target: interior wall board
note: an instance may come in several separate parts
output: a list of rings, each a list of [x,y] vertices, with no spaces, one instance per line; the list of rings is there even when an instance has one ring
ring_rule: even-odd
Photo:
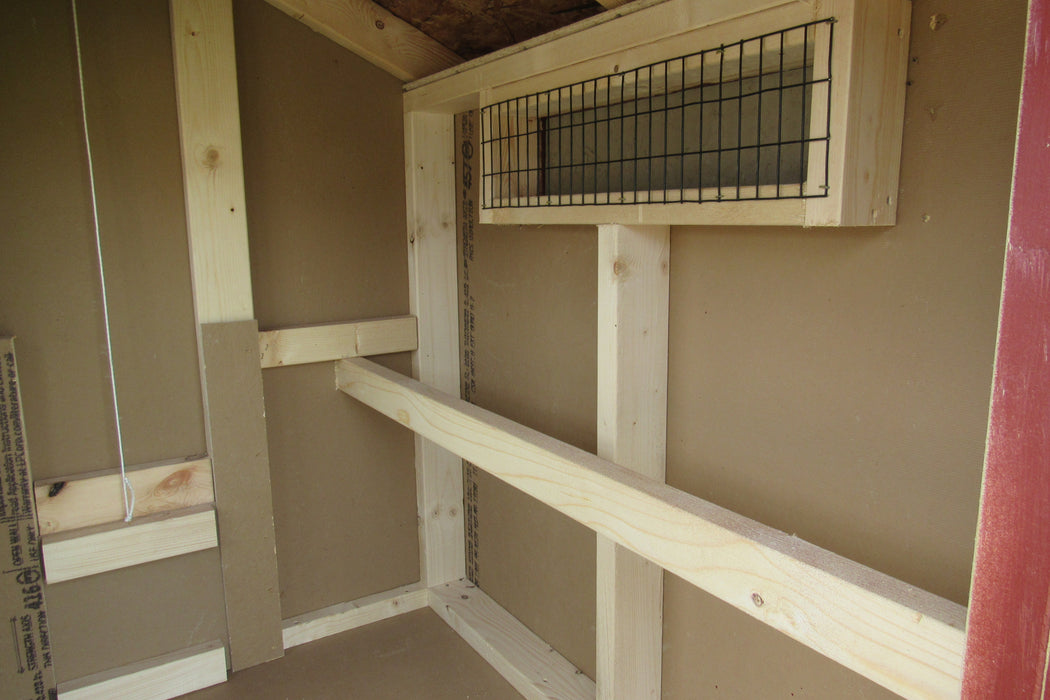
[[[890,700],[899,696],[765,625],[758,620],[722,602],[674,575],[664,573],[665,623],[663,669],[663,700],[690,700],[709,697],[748,700],[756,698],[817,698],[831,700],[843,698],[863,698],[867,700]],[[682,618],[677,623],[672,617]]]
[[[418,546],[413,461],[413,439],[409,431],[335,390],[332,363],[319,363],[263,371],[274,503],[283,618],[287,618],[396,587],[418,579]],[[386,367],[410,375],[410,362],[407,354],[378,358]],[[307,444],[304,435],[324,444]]]
[[[965,605],[969,588],[1003,260],[1024,23],[1025,2],[991,4],[970,0],[947,7],[931,0],[915,0],[897,225],[893,228],[823,231],[763,228],[675,228],[672,235],[668,453],[667,478],[671,484]],[[790,690],[798,696],[833,697],[880,695],[859,677],[843,678],[841,669],[801,654],[796,663],[807,672],[798,676],[779,662],[795,655],[774,631],[754,627],[705,595],[669,578],[665,602],[665,697],[694,697],[698,682],[729,697],[764,697]],[[705,637],[716,628],[717,648]]]
[[[281,615],[262,378],[258,364],[258,326],[254,320],[201,324],[201,360],[210,425],[222,428],[212,430],[209,439],[213,469],[216,511],[229,642],[230,669],[236,671],[283,656]]]
[[[78,0],[77,6],[84,63],[85,93],[99,215],[125,455],[128,464],[140,464],[206,453],[179,147],[168,4],[163,0]]]
[[[760,227],[677,227],[672,230],[668,453],[667,482],[962,604],[967,602],[1006,227],[1025,3],[990,4],[969,0],[944,8],[933,0],[915,0],[897,227],[825,230]],[[593,368],[587,366],[593,286],[594,253],[565,230],[475,226],[469,260],[471,360],[475,377],[472,401],[585,448],[593,420],[579,402],[594,395]],[[714,692],[727,697],[891,697],[889,693],[669,575],[665,592],[664,696],[685,698]],[[478,578],[482,588],[587,672],[585,634],[559,636],[568,628],[590,632],[593,584],[577,567],[591,556],[578,551],[572,564],[557,559],[564,547],[556,518],[482,474],[477,479]],[[567,283],[564,261],[575,262]]]
[[[60,683],[221,638],[226,639],[223,586],[220,573],[219,550],[212,549],[47,586],[47,600],[56,674]]]
[[[63,476],[73,469],[91,470],[114,467],[117,458],[100,301],[92,227],[90,194],[81,118],[72,18],[68,2],[61,0],[12,5],[0,26],[0,94],[0,142],[0,247],[7,262],[0,284],[0,334],[17,337],[26,429],[34,448],[31,457],[35,478]]]
[[[0,246],[9,264],[0,278],[0,328],[17,337],[27,427],[35,478],[50,478],[113,468],[118,464],[79,89],[71,4],[63,0],[12,6],[0,31],[1,140],[0,164]],[[109,4],[87,0],[78,4],[85,74],[88,123],[91,130],[103,249],[107,268],[116,370],[128,459],[131,464],[203,453],[203,430],[175,124],[167,2]],[[56,673],[64,681],[225,635],[218,557],[196,554],[47,588]]]
[[[408,314],[408,284],[404,245],[405,206],[400,82],[267,4],[239,0],[234,9],[249,238],[255,310],[261,329]],[[268,369],[263,372],[283,618],[287,618],[419,580],[412,435],[335,391],[332,363]],[[410,373],[408,353],[382,358],[392,369]]]
[[[462,347],[469,352],[464,368],[465,397],[473,403],[592,452],[596,451],[597,341],[597,230],[593,227],[499,227],[474,224],[469,201],[477,202],[477,177],[464,178],[464,163],[476,168],[478,150],[460,115],[457,119],[459,223],[462,254],[460,276],[467,329]],[[475,552],[467,570],[484,591],[591,678],[595,675],[595,538],[593,532],[475,468],[467,475],[468,552]]]

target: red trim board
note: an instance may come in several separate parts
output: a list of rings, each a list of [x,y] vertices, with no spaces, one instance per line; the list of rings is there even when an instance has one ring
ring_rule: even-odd
[[[1047,655],[1050,638],[1050,0],[1030,0],[1010,217],[977,544],[969,616],[963,684],[963,698],[1042,698],[1048,680]]]

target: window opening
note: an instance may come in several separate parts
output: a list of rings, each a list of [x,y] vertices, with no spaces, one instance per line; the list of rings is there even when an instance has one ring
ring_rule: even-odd
[[[483,208],[733,201],[827,197],[830,132],[831,47],[834,19],[825,19],[620,72],[504,101],[483,108],[481,143],[484,160]]]

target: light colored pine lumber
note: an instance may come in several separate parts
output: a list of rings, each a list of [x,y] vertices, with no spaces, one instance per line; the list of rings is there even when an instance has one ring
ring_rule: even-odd
[[[468,581],[462,580],[431,588],[429,592],[431,608],[520,693],[529,700],[592,700],[595,696],[595,684],[584,674],[483,592]]]
[[[178,112],[191,265],[198,324],[248,319],[254,318],[249,262],[240,128],[231,0],[172,0],[170,4]]]
[[[213,461],[216,506],[221,528],[222,568],[231,669],[238,670],[282,656],[281,619],[261,371],[258,361],[258,328],[254,318],[246,220],[232,0],[171,0],[171,25],[189,243],[208,451]]]
[[[910,34],[911,4],[910,0],[824,0],[822,15],[836,17],[832,50],[831,125],[833,133],[828,169],[829,197],[808,200],[806,226],[841,225],[893,225],[896,221],[897,202]],[[819,89],[813,99],[822,98]]]
[[[458,394],[460,382],[458,276],[454,187],[455,173],[454,160],[455,148],[453,119],[449,115],[416,113],[405,116],[406,173],[410,311],[418,320],[418,348],[412,357],[414,375],[422,382],[446,392]],[[465,553],[462,462],[459,457],[418,436],[415,444],[418,516],[420,525],[420,570],[423,584],[429,587],[465,577]]]
[[[460,57],[433,39],[377,4],[368,0],[266,0],[272,5],[326,37],[403,81],[415,80],[449,68],[463,62]]]
[[[344,358],[392,353],[417,350],[417,326],[415,316],[399,316],[340,323],[324,324],[264,331],[259,332],[260,365],[263,369],[275,367],[330,361]]]
[[[629,227],[612,225],[598,227],[598,352],[597,443],[598,455],[657,481],[665,480],[670,227]],[[599,534],[597,540],[596,684],[598,700],[658,700],[661,694],[662,646],[663,571],[653,563]]]
[[[428,603],[428,592],[420,583],[383,592],[349,602],[341,603],[285,620],[283,628],[283,641],[285,650],[293,647],[426,607]]]
[[[666,225],[692,221],[701,221],[706,225],[736,226],[758,225],[800,226],[805,224],[808,199],[770,199],[759,201],[734,201],[695,203],[667,203],[611,205],[574,204],[570,206],[540,206],[513,208],[481,209],[479,215],[480,223],[508,225],[589,225],[615,223],[626,225]],[[638,192],[640,198],[646,193]]]
[[[609,73],[623,52],[646,46],[691,30],[782,6],[796,7],[803,22],[812,17],[813,5],[802,0],[712,0],[700,3],[693,0],[668,0],[657,3],[631,3],[564,28],[466,63],[406,86],[405,111],[440,111],[451,114],[479,107],[481,91],[557,71],[559,78],[547,87],[569,84],[585,77]],[[603,57],[609,66],[599,69],[586,65],[582,71],[577,68],[578,64]]]
[[[645,477],[360,358],[337,362],[337,383],[343,391],[591,529],[826,656],[907,698],[959,697],[966,611],[963,607],[657,481]]]
[[[41,535],[49,535],[69,530],[122,521],[125,515],[122,479],[118,470],[78,475],[65,479],[50,479],[37,481],[34,486]],[[170,461],[159,464],[128,468],[127,475],[134,491],[134,518],[211,503],[214,499],[212,478],[211,459],[204,457],[197,459]],[[58,492],[53,496],[49,495],[53,490]]]
[[[227,675],[225,648],[220,640],[208,643],[96,674],[59,685],[59,700],[154,700],[166,700],[226,681]]]
[[[198,507],[135,520],[130,524],[103,525],[43,537],[42,544],[46,581],[51,584],[215,547],[218,543],[214,508],[209,506]]]

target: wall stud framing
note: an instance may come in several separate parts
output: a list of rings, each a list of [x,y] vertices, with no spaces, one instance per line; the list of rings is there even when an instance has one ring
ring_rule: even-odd
[[[598,318],[598,456],[663,482],[665,473],[670,228],[666,226],[636,227],[605,225],[599,227]],[[597,638],[596,679],[598,700],[659,698],[661,690],[663,569],[601,535],[597,535]]]
[[[910,15],[908,1],[833,0],[823,3],[765,0],[732,3],[671,0],[659,3],[639,3],[410,84],[405,97],[410,242],[419,239],[416,150],[431,152],[435,160],[453,159],[454,146],[446,135],[426,144],[413,129],[425,123],[441,133],[451,129],[451,115],[512,97],[617,72],[621,66],[642,64],[695,50],[696,40],[734,40],[830,17],[839,20],[834,41],[823,54],[836,76],[831,92],[815,91],[814,104],[825,105],[839,134],[835,150],[812,167],[827,167],[831,179],[847,185],[808,209],[804,200],[696,205],[650,205],[491,210],[481,216],[488,223],[620,224],[645,228],[600,226],[600,247],[613,251],[624,245],[621,265],[648,264],[639,290],[599,281],[599,454],[648,475],[650,479],[619,468],[358,359],[336,363],[341,389],[599,533],[598,697],[655,697],[659,695],[661,570],[665,568],[850,668],[907,697],[951,697],[959,694],[965,609],[662,485],[666,411],[666,250],[669,224],[889,225],[893,224]],[[451,192],[428,207],[432,219],[453,220]],[[877,139],[864,139],[862,126],[874,120],[888,131]],[[600,281],[608,265],[616,270],[617,253],[602,253]],[[449,294],[447,280],[430,284],[429,293]],[[421,306],[414,309],[422,327],[433,322]],[[642,248],[632,248],[646,232],[652,236]],[[410,250],[411,266],[419,263],[418,251]],[[457,322],[441,307],[451,330]]]
[[[418,349],[413,355],[413,372],[420,381],[448,392],[459,392],[458,281],[454,195],[455,163],[453,118],[442,114],[412,113],[405,116],[406,169],[410,311],[418,320]],[[416,435],[416,469],[418,512],[420,527],[420,569],[423,586],[430,587],[457,580],[465,576],[465,554],[462,463],[461,458]]]
[[[249,257],[231,0],[171,0],[171,25],[189,243],[208,449],[212,460],[232,669],[246,668],[283,655],[281,619],[261,373],[258,358],[258,329],[254,319]]]

